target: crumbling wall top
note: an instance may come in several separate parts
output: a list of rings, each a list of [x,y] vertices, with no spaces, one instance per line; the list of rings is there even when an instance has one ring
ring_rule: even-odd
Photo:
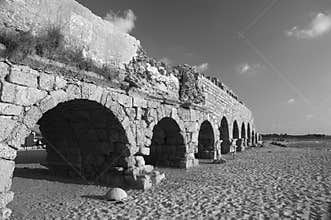
[[[121,65],[130,61],[137,54],[137,50],[140,46],[140,42],[129,34],[121,32],[118,28],[111,23],[95,15],[88,9],[73,0],[0,0],[0,31],[13,32],[23,32],[30,31],[34,33],[42,32],[49,27],[60,27],[65,38],[66,46],[70,48],[78,48],[83,49],[86,56],[93,59],[96,63],[103,64],[114,64]]]

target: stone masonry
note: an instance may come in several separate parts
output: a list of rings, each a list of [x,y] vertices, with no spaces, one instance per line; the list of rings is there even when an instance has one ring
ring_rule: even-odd
[[[59,71],[14,63],[4,58],[0,58],[0,220],[8,210],[6,206],[13,198],[14,194],[11,190],[11,185],[17,150],[21,149],[25,139],[37,125],[46,141],[48,155],[46,166],[55,173],[72,175],[78,172],[87,179],[99,183],[117,185],[128,185],[136,188],[147,189],[160,182],[165,176],[153,168],[160,166],[187,168],[198,166],[200,158],[212,158],[214,140],[223,139],[222,152],[226,154],[231,139],[236,139],[240,150],[244,150],[247,146],[254,146],[261,140],[255,126],[251,111],[239,100],[237,96],[218,79],[206,77],[201,74],[194,75],[195,85],[200,93],[192,93],[186,84],[185,91],[190,92],[190,97],[197,97],[204,102],[184,102],[181,98],[180,81],[165,68],[152,64],[138,65],[128,70],[133,78],[136,71],[149,76],[148,80],[153,79],[153,85],[144,89],[116,86],[97,77],[92,73],[76,70],[81,77],[76,77],[69,67],[63,67]],[[47,0],[32,1],[28,0],[0,1],[0,29],[11,30],[29,29],[33,22],[39,28],[43,27],[43,16],[48,15],[46,8],[57,9],[65,8],[60,17],[69,23],[71,28],[65,29],[68,36],[76,36],[80,34],[72,31],[81,31],[88,46],[87,54],[99,63],[107,63],[115,51],[120,58],[120,63],[126,64],[137,56],[139,42],[132,37],[113,28],[107,29],[111,25],[94,15],[87,9],[72,0],[53,1]],[[49,22],[57,20],[57,15],[50,13]],[[37,15],[27,13],[32,7]],[[33,57],[40,63],[47,62]],[[112,39],[107,41],[101,39]]]

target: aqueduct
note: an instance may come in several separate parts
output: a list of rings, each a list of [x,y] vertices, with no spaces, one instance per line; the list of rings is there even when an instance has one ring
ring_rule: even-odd
[[[8,203],[13,199],[14,193],[10,190],[15,163],[16,151],[22,147],[24,140],[37,125],[47,141],[47,159],[49,168],[55,170],[70,170],[73,166],[88,179],[95,180],[108,184],[128,184],[137,188],[149,188],[162,179],[162,175],[153,170],[153,166],[165,166],[187,168],[199,165],[199,158],[212,158],[214,141],[222,138],[222,153],[228,153],[230,140],[236,138],[240,150],[256,144],[257,132],[251,111],[239,100],[237,96],[218,79],[207,77],[195,72],[193,68],[184,65],[174,70],[175,75],[167,70],[164,64],[142,57],[138,55],[139,42],[130,35],[117,31],[111,24],[94,15],[87,9],[72,0],[65,0],[55,3],[50,0],[26,1],[9,1],[5,0],[0,2],[0,29],[7,31],[25,31],[33,26],[37,30],[45,26],[44,17],[48,16],[47,22],[58,21],[58,9],[65,8],[60,17],[68,24],[63,30],[63,35],[71,39],[79,35],[81,39],[65,42],[69,48],[73,42],[83,44],[87,55],[98,62],[109,61],[115,53],[119,58],[118,63],[124,65],[132,62],[124,68],[124,75],[134,76],[143,73],[149,75],[149,80],[142,86],[136,86],[108,83],[105,78],[94,73],[70,68],[60,63],[39,57],[31,56],[28,63],[18,63],[5,58],[0,59],[0,80],[1,84],[0,97],[0,209],[4,212]],[[187,88],[187,78],[193,76],[194,85]],[[203,101],[195,101],[200,98],[193,92],[199,87]],[[38,15],[31,15],[31,9],[38,11]]]

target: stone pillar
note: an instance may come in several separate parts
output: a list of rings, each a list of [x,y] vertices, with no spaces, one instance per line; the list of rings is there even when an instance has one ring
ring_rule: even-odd
[[[236,141],[237,149],[238,152],[246,150],[245,149],[245,143],[246,139],[242,138],[241,138]]]
[[[231,140],[232,139],[224,139],[221,145],[221,152],[222,154],[226,154],[230,152]]]
[[[6,209],[7,204],[13,200],[14,194],[10,189],[11,188],[13,173],[15,167],[15,163],[14,160],[16,156],[16,150],[1,142],[0,147],[0,219],[7,219],[9,218],[11,214],[11,210],[7,208]]]

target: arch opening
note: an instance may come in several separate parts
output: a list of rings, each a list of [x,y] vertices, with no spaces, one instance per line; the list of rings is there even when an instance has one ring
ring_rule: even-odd
[[[233,123],[232,137],[235,139],[239,139],[239,130],[237,121],[235,120]]]
[[[251,145],[253,145],[254,147],[255,143],[255,133],[253,129],[251,139]]]
[[[228,122],[225,116],[224,116],[221,121],[221,125],[219,129],[220,131],[220,139],[223,141],[221,145],[221,152],[222,154],[226,154],[229,153],[230,149],[230,144],[229,129]]]
[[[181,162],[185,159],[186,148],[184,143],[184,139],[181,133],[180,128],[175,120],[169,117],[165,117],[158,122],[154,127],[153,132],[152,142],[150,148],[150,155],[146,157],[146,161],[152,165],[161,166],[175,167],[179,167]]]
[[[251,132],[250,125],[248,122],[247,129],[247,146],[250,146],[251,140]]]
[[[126,157],[130,156],[130,152],[128,146],[128,140],[125,131],[117,117],[107,108],[96,102],[82,99],[74,100],[58,104],[57,106],[43,114],[37,123],[41,133],[45,141],[47,154],[45,165],[49,168],[51,172],[57,175],[74,176],[78,175],[77,171],[87,179],[100,181],[100,182],[112,184],[115,179],[110,178],[120,174],[115,167],[127,168],[129,165],[126,161]]]
[[[214,148],[215,139],[214,138],[214,132],[212,126],[210,122],[206,120],[201,124],[198,137],[198,152],[196,153],[196,157],[200,159],[211,159],[213,158]]]
[[[243,121],[241,128],[241,138],[247,139],[246,138],[246,130],[244,122]]]

